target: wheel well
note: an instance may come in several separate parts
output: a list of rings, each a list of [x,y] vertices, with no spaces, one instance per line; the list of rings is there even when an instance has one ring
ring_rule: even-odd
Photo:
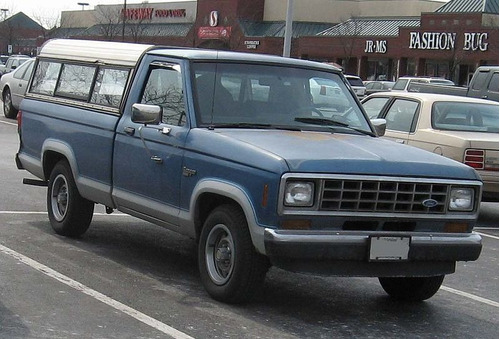
[[[226,204],[231,204],[236,206],[241,209],[241,207],[236,201],[232,199],[227,197],[212,193],[203,193],[198,199],[196,209],[195,223],[196,237],[196,241],[198,241],[204,222],[210,213],[217,207]]]
[[[5,86],[2,91],[2,100],[4,96],[4,95],[8,89],[10,92],[10,90],[9,86]]]
[[[44,153],[43,164],[44,180],[48,180],[52,171],[52,170],[57,163],[62,160],[67,160],[64,155],[61,154],[53,151],[46,151],[48,152]]]

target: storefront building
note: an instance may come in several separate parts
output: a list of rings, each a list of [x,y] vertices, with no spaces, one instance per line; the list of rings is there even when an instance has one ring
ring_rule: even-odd
[[[295,0],[291,55],[295,57],[339,64],[347,73],[360,75],[364,79],[383,79],[392,80],[404,75],[437,76],[449,78],[462,85],[467,83],[471,75],[478,66],[488,64],[498,65],[498,0],[452,0],[448,2],[433,0],[382,0],[348,1],[317,0],[313,5]],[[128,4],[126,8],[120,5],[99,5],[92,11],[74,11],[61,13],[62,27],[53,33],[53,37],[63,37],[138,42],[170,45],[221,49],[282,55],[285,29],[286,0],[200,0],[176,2]]]

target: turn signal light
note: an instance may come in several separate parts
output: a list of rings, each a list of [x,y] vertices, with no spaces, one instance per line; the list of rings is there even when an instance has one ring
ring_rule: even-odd
[[[307,230],[311,229],[311,220],[299,220],[293,219],[295,220],[285,220],[281,222],[281,227],[282,229],[295,230]]]
[[[466,233],[468,228],[468,225],[465,223],[446,223],[444,227],[444,232],[449,233]]]

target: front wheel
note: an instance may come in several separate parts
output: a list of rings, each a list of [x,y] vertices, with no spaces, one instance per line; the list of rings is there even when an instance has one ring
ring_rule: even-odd
[[[234,205],[224,205],[218,207],[209,215],[204,224],[200,237],[198,258],[201,281],[209,294],[216,300],[228,303],[240,303],[248,301],[263,283],[269,264],[266,258],[255,251],[251,238],[245,216],[242,210]]]
[[[444,279],[444,275],[439,276],[425,277],[380,277],[379,281],[384,290],[393,298],[406,301],[422,301],[430,298],[439,290]]]
[[[52,171],[49,179],[47,195],[47,206],[49,219],[53,228],[57,234],[73,237],[77,237],[85,233],[89,226],[92,219],[94,207],[94,203],[80,196],[73,177],[69,164],[64,160],[57,163]]]
[[[6,88],[3,94],[3,108],[5,117],[8,118],[12,119],[16,118],[18,111],[18,110],[14,108],[12,101],[12,96],[9,88]]]

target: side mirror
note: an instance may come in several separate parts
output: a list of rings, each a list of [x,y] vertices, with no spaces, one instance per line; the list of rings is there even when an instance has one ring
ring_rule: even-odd
[[[162,120],[162,107],[157,105],[142,104],[136,103],[132,105],[132,115],[131,119],[134,123],[158,125]]]
[[[377,136],[381,136],[385,135],[386,127],[386,121],[385,119],[375,118],[377,119],[372,119],[370,120],[375,129]]]

